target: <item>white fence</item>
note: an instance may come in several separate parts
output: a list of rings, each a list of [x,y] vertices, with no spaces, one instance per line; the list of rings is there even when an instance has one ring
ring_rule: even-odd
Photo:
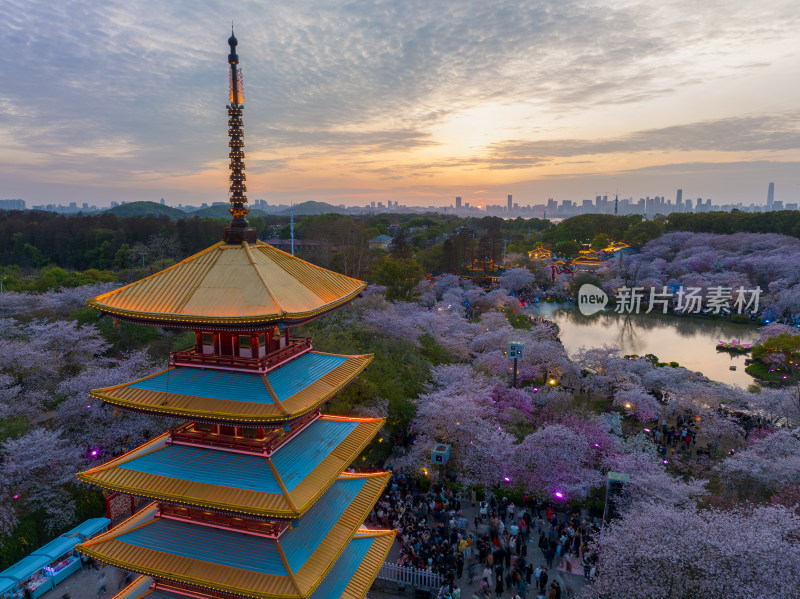
[[[413,567],[385,562],[378,573],[377,578],[381,580],[393,582],[400,584],[438,591],[441,585],[441,578],[439,574],[430,571],[418,569]]]

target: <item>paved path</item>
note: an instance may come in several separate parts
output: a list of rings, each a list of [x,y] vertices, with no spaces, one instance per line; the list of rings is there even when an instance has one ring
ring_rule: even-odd
[[[111,599],[122,587],[121,582],[127,573],[110,565],[103,568],[98,562],[98,571],[91,568],[74,573],[55,588],[42,595],[40,599],[61,599],[67,594],[72,599]],[[104,581],[106,585],[106,592],[98,592]],[[104,575],[102,583],[100,579]]]
[[[556,569],[561,558],[555,557],[554,568],[548,570],[549,581],[557,580],[560,584],[562,589],[562,599],[573,599],[585,584],[582,566],[574,570],[575,574]],[[468,574],[468,564],[465,564],[463,576],[456,581],[461,590],[461,599],[472,599],[474,594],[480,589],[481,577],[484,566],[476,563],[475,572],[475,580],[470,585]],[[392,583],[377,580],[369,594],[370,599],[383,599],[391,597],[414,597],[414,589],[408,588],[403,592],[399,592]],[[528,547],[528,552],[526,559],[535,566],[546,566],[546,561],[537,545],[538,533],[534,525]],[[462,511],[464,516],[469,524],[469,531],[474,533],[474,519],[478,512],[477,506],[472,506],[469,501],[462,501]],[[388,562],[396,562],[399,556],[399,541],[396,540],[387,558]],[[527,594],[527,599],[535,598],[535,591],[530,587]],[[503,596],[511,599],[517,593],[506,590]],[[549,525],[545,523],[546,531],[549,531]],[[430,597],[435,597],[437,592],[433,592]],[[492,586],[492,596],[494,599],[494,587]]]

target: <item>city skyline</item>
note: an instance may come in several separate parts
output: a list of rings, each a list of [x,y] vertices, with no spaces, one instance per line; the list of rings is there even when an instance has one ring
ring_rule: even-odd
[[[196,205],[227,200],[226,79],[219,74],[228,34],[224,23],[235,20],[245,87],[244,124],[249,196],[279,205],[312,200],[351,205],[390,200],[411,206],[452,204],[456,195],[473,204],[502,203],[510,193],[520,205],[611,197],[671,196],[681,187],[687,197],[712,198],[715,204],[766,204],[767,184],[775,182],[774,200],[784,204],[800,201],[799,55],[793,50],[800,9],[793,1],[754,6],[740,2],[647,4],[585,3],[532,4],[463,2],[358,4],[343,2],[240,4],[235,9],[210,0],[200,7],[185,2],[73,3],[66,7],[1,0],[10,16],[0,61],[4,80],[16,82],[0,92],[0,198],[23,198],[28,205],[75,202],[107,206],[112,202],[145,200]]]

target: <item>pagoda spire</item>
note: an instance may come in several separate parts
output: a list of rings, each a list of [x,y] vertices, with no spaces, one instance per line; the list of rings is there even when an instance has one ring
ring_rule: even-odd
[[[250,227],[247,218],[249,212],[246,195],[243,130],[242,114],[244,97],[241,71],[238,67],[239,59],[236,49],[239,42],[234,35],[232,26],[232,33],[228,41],[230,52],[228,56],[228,62],[230,66],[230,103],[227,107],[228,117],[230,186],[229,193],[230,212],[232,219],[229,227],[224,228],[223,239],[226,243],[256,242],[256,230]]]

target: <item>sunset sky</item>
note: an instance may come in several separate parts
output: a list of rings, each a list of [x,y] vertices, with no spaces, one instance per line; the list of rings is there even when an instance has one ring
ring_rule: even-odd
[[[411,205],[451,205],[456,194],[476,204],[504,200],[507,193],[522,205],[619,193],[620,197],[656,195],[712,198],[713,202],[765,203],[768,182],[775,181],[777,201],[800,202],[800,4],[797,0],[636,2],[459,0],[315,1],[112,0],[85,1],[0,0],[4,32],[0,39],[0,198],[23,198],[28,204],[149,200],[198,205],[227,199],[227,39],[234,20],[245,87],[244,117],[248,196],[275,204],[316,200],[347,205],[390,200]]]

